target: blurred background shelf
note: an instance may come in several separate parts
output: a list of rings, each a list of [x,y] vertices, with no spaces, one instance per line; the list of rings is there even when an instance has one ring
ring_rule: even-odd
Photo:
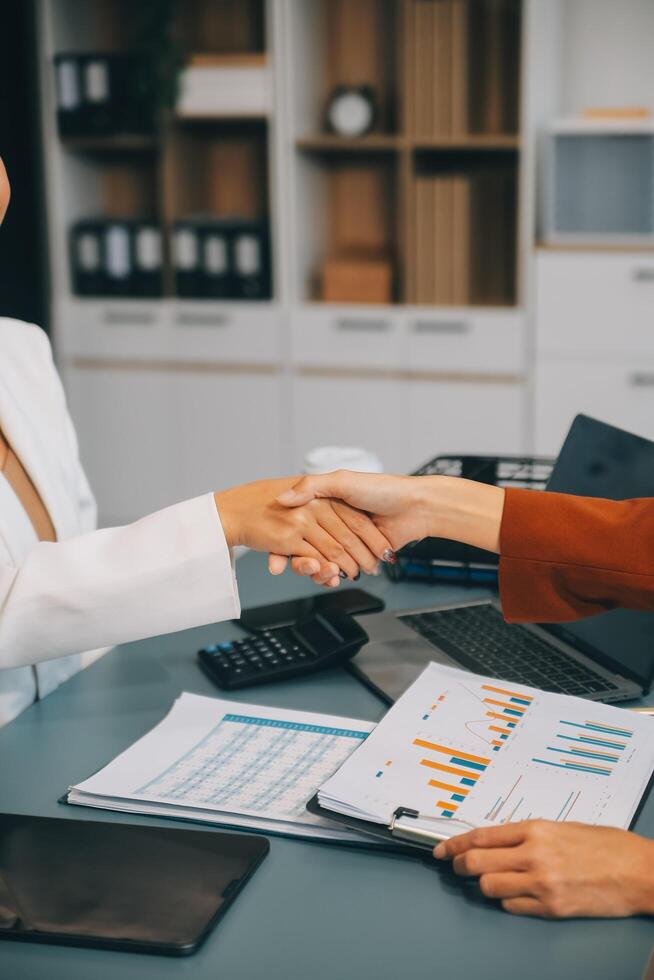
[[[438,452],[555,453],[572,415],[584,409],[653,437],[654,378],[653,122],[603,122],[581,118],[588,107],[640,106],[654,93],[652,0],[378,0],[180,0],[168,41],[142,17],[157,4],[135,5],[128,0],[37,0],[54,344],[80,434],[82,455],[99,493],[103,521],[125,521],[161,504],[214,486],[299,469],[306,451],[321,443],[357,443],[377,452],[387,468],[407,472]],[[109,58],[151,58],[144,40],[156,38],[159,54],[179,72],[180,98],[160,84],[168,101],[121,130],[58,135],[54,58],[73,55],[83,66]],[[134,228],[146,223],[159,234],[162,296],[75,296],[69,256],[72,228],[87,219]],[[249,269],[256,237],[267,267],[268,289],[255,301],[217,296],[229,238],[239,228],[247,236],[241,258]],[[197,235],[195,272],[178,266],[193,254],[175,238],[179,230]],[[170,432],[185,444],[182,464],[170,465]],[[202,286],[201,264],[209,262],[214,280]],[[133,472],[138,494],[119,477]],[[228,475],[217,473],[217,460],[228,460]]]

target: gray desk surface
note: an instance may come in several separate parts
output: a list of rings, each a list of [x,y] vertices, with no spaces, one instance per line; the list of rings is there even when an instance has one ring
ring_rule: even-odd
[[[144,980],[191,977],[195,980],[352,980],[356,977],[384,980],[399,977],[501,980],[522,975],[534,980],[636,980],[641,976],[654,940],[651,920],[552,922],[512,917],[470,892],[432,861],[385,855],[328,845],[272,838],[270,856],[202,949],[192,958],[178,959],[6,942],[0,944],[1,980],[106,980],[117,977]],[[58,805],[57,800],[66,787],[91,774],[158,722],[182,690],[209,695],[218,693],[195,665],[195,650],[212,638],[236,636],[239,628],[228,623],[118,648],[0,731],[0,811],[92,820],[117,820],[146,823],[148,819]],[[384,713],[380,701],[340,669],[312,679],[245,691],[233,697],[258,703],[329,712],[376,720]],[[256,604],[310,591],[313,587],[290,576],[271,581],[259,556],[247,555],[238,565],[243,604]],[[418,607],[459,597],[461,590],[390,584],[384,577],[361,582],[384,597],[390,607]],[[654,798],[646,806],[636,829],[654,838]]]

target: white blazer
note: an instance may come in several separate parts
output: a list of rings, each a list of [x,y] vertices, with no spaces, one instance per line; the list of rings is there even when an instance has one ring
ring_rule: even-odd
[[[0,726],[13,718],[38,697],[43,697],[93,658],[87,651],[239,616],[240,605],[232,561],[212,494],[177,504],[124,527],[96,530],[96,504],[79,460],[76,437],[46,335],[38,327],[0,317],[0,427],[41,495],[57,534],[57,543],[39,542],[31,524],[7,480],[0,473]]]

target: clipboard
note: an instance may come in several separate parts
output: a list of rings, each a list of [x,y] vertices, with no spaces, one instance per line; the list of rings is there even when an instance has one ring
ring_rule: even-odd
[[[306,808],[310,813],[330,820],[351,830],[383,840],[394,845],[390,850],[419,853],[432,850],[438,843],[454,835],[448,831],[457,828],[463,832],[476,829],[475,825],[459,819],[439,817],[423,814],[412,808],[401,806],[396,808],[388,825],[368,821],[338,813],[321,806],[317,794],[307,803]]]

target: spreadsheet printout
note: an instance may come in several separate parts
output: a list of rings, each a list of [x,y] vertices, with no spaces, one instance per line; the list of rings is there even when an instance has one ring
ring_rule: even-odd
[[[162,722],[98,773],[69,790],[69,802],[101,806],[111,804],[111,808],[174,815],[176,810],[245,815],[263,821],[290,822],[315,827],[329,824],[306,811],[306,803],[318,789],[363,742],[374,726],[369,723],[340,717],[250,705],[184,693]]]

